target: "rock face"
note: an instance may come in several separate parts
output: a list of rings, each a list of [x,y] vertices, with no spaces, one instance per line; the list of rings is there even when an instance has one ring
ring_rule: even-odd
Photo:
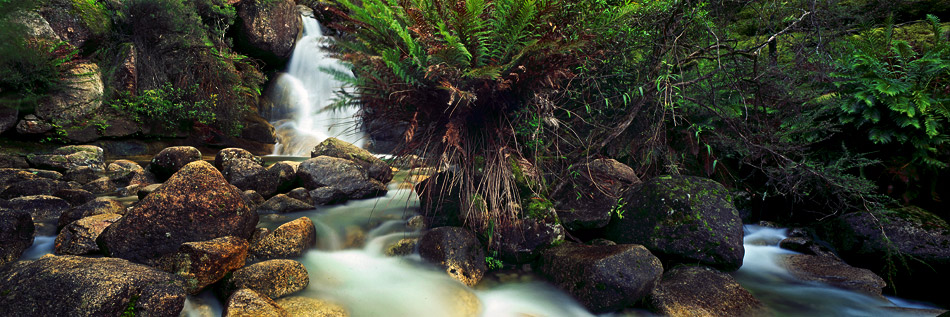
[[[479,241],[469,230],[458,227],[439,227],[429,231],[419,239],[419,253],[422,258],[443,268],[450,276],[471,287],[479,282],[487,270],[484,249]]]
[[[218,291],[220,295],[226,295],[243,288],[248,288],[273,299],[302,290],[309,285],[309,274],[303,265],[297,261],[280,259],[266,261],[250,265],[233,272],[231,276],[225,280]]]
[[[0,209],[0,267],[9,262],[16,261],[22,254],[27,249],[33,244],[35,229],[34,224],[29,213],[24,211],[8,210]]]
[[[659,259],[654,256],[643,246],[630,244],[606,246],[590,246],[572,243],[566,243],[544,251],[536,266],[539,273],[564,290],[568,292],[594,313],[614,311],[632,304],[650,293],[663,274],[663,268]]]
[[[620,215],[615,214],[611,222],[605,230],[605,237],[618,243],[629,243],[642,244],[663,261],[666,266],[677,263],[699,263],[727,271],[737,270],[741,266],[744,253],[742,241],[743,237],[742,223],[726,189],[720,184],[708,179],[689,176],[661,176],[645,182],[624,197],[625,204]]]
[[[222,279],[228,273],[244,266],[248,250],[248,244],[245,239],[229,236],[206,241],[183,243],[177,253],[171,254],[160,260],[158,267],[164,271],[177,275],[183,279],[185,291],[192,295],[196,294],[206,287]]]
[[[149,170],[160,180],[165,180],[189,163],[196,161],[200,161],[202,157],[200,151],[196,148],[188,146],[167,147],[159,152],[151,161],[149,165]]]
[[[107,227],[119,220],[122,216],[117,214],[102,214],[87,217],[77,220],[65,226],[57,236],[54,243],[54,249],[57,254],[82,255],[92,253],[99,251],[99,247],[96,243],[96,239],[101,233]]]
[[[374,179],[384,184],[389,183],[392,179],[392,170],[389,165],[368,151],[336,138],[331,137],[318,144],[311,152],[311,158],[322,156],[329,156],[349,160],[363,167],[369,177]]]
[[[233,317],[243,316],[244,317],[255,317],[259,316],[276,317],[287,317],[292,316],[271,299],[253,290],[244,288],[234,292],[228,299],[223,314],[224,316]]]
[[[294,1],[288,0],[265,1],[261,0],[246,0],[238,3],[236,7],[238,19],[235,23],[239,31],[239,35],[235,37],[236,46],[250,56],[260,58],[269,63],[279,64],[284,62],[289,57],[293,50],[295,40],[298,34],[303,28]]]
[[[169,274],[124,260],[112,258],[89,258],[73,256],[47,256],[34,261],[17,262],[0,268],[0,298],[0,311],[9,316],[118,316],[131,307],[136,315],[151,316],[177,316],[184,307],[185,294],[179,282]]]
[[[81,130],[87,126],[84,121],[99,112],[102,104],[104,88],[99,67],[92,63],[81,63],[67,71],[68,74],[64,77],[65,89],[61,92],[50,95],[39,102],[36,107],[36,116],[48,122],[56,124],[64,128],[68,138],[75,141],[86,142],[94,140],[97,136],[94,126],[90,126],[92,130],[92,136],[74,136],[73,132]]]
[[[184,166],[159,188],[144,198],[121,219],[103,232],[98,241],[101,248],[110,256],[123,258],[142,263],[176,251],[182,243],[204,241],[226,236],[235,236],[247,239],[251,236],[258,221],[258,215],[246,206],[241,192],[226,182],[221,174],[209,162],[197,161]]]
[[[753,295],[743,288],[729,275],[708,267],[698,266],[678,266],[668,271],[650,295],[648,300],[648,304],[653,312],[663,316],[759,316],[768,315],[766,309]]]
[[[330,203],[339,202],[349,199],[358,199],[374,197],[384,195],[387,190],[385,185],[377,180],[370,178],[361,166],[348,160],[326,156],[321,156],[303,161],[298,167],[297,174],[304,187],[311,191],[311,197],[316,201],[320,197],[334,196],[339,198],[331,200]],[[321,189],[315,193],[316,189]]]
[[[555,208],[562,225],[568,230],[591,229],[601,228],[607,225],[611,218],[610,211],[619,202],[623,190],[641,182],[632,168],[612,159],[595,159],[574,165],[568,173],[573,176],[568,182],[558,188],[551,196],[555,204]]]
[[[256,259],[294,258],[302,256],[305,251],[316,245],[316,231],[313,222],[307,217],[302,217],[282,225],[273,231],[253,241],[250,247],[250,251]]]
[[[886,285],[885,281],[880,277],[869,270],[853,267],[830,257],[800,254],[786,254],[781,260],[782,265],[793,275],[805,281],[815,281],[841,288],[859,292],[885,300],[882,295],[882,290]]]
[[[830,221],[819,229],[819,235],[834,246],[842,258],[850,264],[872,270],[877,274],[886,277],[891,270],[896,271],[891,280],[898,296],[912,296],[932,301],[939,305],[950,306],[950,299],[939,292],[929,291],[929,286],[950,283],[950,275],[944,273],[950,270],[950,226],[942,219],[920,208],[911,206],[887,211],[874,215],[864,212],[856,212],[845,214]]]

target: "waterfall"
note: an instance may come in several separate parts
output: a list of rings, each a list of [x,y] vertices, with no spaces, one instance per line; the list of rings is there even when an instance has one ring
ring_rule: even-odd
[[[329,137],[335,137],[353,144],[359,147],[363,147],[364,135],[357,128],[356,109],[351,107],[333,110],[328,109],[334,98],[335,92],[343,88],[342,83],[320,69],[332,69],[344,72],[350,72],[340,61],[329,57],[327,52],[320,47],[326,38],[322,33],[320,23],[307,12],[302,12],[303,36],[297,41],[286,72],[279,74],[269,92],[268,97],[273,103],[269,119],[276,129],[279,139],[273,154],[278,155],[308,156],[313,147]]]

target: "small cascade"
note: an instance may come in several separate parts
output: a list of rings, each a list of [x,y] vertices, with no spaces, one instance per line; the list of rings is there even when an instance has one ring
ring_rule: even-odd
[[[327,52],[320,47],[326,39],[317,20],[312,17],[312,13],[303,12],[302,17],[304,30],[303,35],[297,42],[286,72],[278,75],[268,93],[268,97],[273,103],[269,118],[272,124],[277,129],[278,139],[273,155],[308,156],[313,147],[329,137],[336,137],[362,148],[365,136],[357,128],[356,108],[351,107],[340,109],[328,109],[334,99],[335,93],[345,86],[322,69],[331,69],[346,72],[350,72],[340,61],[329,57]]]

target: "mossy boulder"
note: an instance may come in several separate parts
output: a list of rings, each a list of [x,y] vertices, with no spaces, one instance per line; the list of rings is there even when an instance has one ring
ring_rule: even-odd
[[[911,206],[874,213],[864,212],[854,212],[845,214],[828,221],[819,228],[818,234],[835,247],[842,259],[850,264],[870,270],[890,281],[889,289],[892,293],[896,289],[899,296],[916,297],[932,301],[940,305],[950,306],[950,299],[942,293],[930,291],[930,285],[943,285],[950,282],[950,275],[946,274],[950,269],[950,225],[943,219],[921,208]]]
[[[248,252],[248,244],[246,239],[230,236],[204,241],[183,243],[176,253],[170,254],[157,261],[157,267],[166,272],[179,276],[184,282],[185,291],[192,295],[196,294],[206,287],[224,278],[227,274],[244,266]]]
[[[641,182],[632,168],[615,160],[602,158],[591,159],[572,165],[567,174],[567,180],[554,191],[551,196],[561,224],[568,230],[592,229],[601,228],[607,225],[611,218],[610,211],[621,203],[622,192],[629,187]]]
[[[665,273],[655,289],[653,289],[647,301],[651,311],[663,316],[765,316],[769,315],[767,310],[762,303],[740,285],[732,276],[711,268],[703,266],[677,266]]]
[[[40,100],[35,109],[35,115],[42,120],[53,124],[64,132],[67,138],[76,142],[89,142],[98,138],[97,128],[89,123],[90,119],[96,117],[101,111],[104,98],[104,86],[101,76],[100,68],[95,63],[79,63],[66,71],[63,82],[64,88]]]
[[[485,262],[485,252],[482,245],[472,232],[467,229],[458,227],[439,227],[426,232],[419,240],[418,245],[420,257],[444,269],[449,276],[471,287],[479,282],[487,270],[487,266]]]
[[[184,166],[159,188],[144,198],[120,220],[108,228],[100,236],[98,243],[108,255],[143,263],[177,251],[182,243],[204,241],[227,236],[234,236],[246,239],[251,236],[258,221],[258,215],[246,205],[241,192],[226,182],[221,174],[209,163],[202,161],[195,161]]]
[[[0,203],[0,266],[19,259],[23,252],[30,247],[33,243],[35,227],[30,214],[24,211],[11,210],[3,209]]]
[[[137,316],[177,316],[183,309],[186,295],[179,281],[167,273],[121,259],[111,258],[90,258],[66,255],[62,256],[46,256],[34,261],[21,261],[0,267],[0,311],[9,316],[120,316],[127,310],[133,310]]]
[[[389,165],[368,151],[360,148],[354,145],[336,138],[331,137],[318,144],[311,152],[311,157],[327,156],[350,160],[364,168],[368,176],[384,184],[389,183],[392,179],[392,170]]]
[[[661,176],[647,181],[624,196],[625,205],[615,215],[605,230],[605,237],[618,243],[642,244],[662,260],[667,267],[679,263],[699,263],[727,271],[737,270],[742,264],[744,252],[742,241],[743,233],[741,220],[728,192],[721,184],[708,179],[690,176]]]
[[[633,304],[650,293],[663,274],[662,262],[642,246],[630,244],[603,246],[590,246],[568,242],[544,251],[535,266],[538,272],[560,288],[569,293],[591,311],[596,313],[611,312]]]
[[[26,156],[31,166],[42,169],[52,170],[62,172],[74,167],[83,166],[87,166],[94,167],[98,169],[104,169],[104,150],[100,147],[88,145],[74,145],[70,146],[65,146],[58,148],[51,154],[31,154]]]

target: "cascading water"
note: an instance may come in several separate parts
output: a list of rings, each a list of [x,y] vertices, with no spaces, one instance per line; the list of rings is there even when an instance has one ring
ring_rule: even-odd
[[[286,72],[278,75],[268,93],[268,97],[273,104],[269,118],[277,131],[279,139],[273,154],[277,155],[308,156],[312,148],[328,137],[336,137],[362,148],[364,136],[356,127],[356,109],[349,107],[338,109],[328,109],[334,99],[335,93],[345,86],[322,69],[331,69],[343,72],[350,72],[340,61],[332,58],[320,47],[326,38],[322,33],[320,24],[312,17],[312,13],[302,12],[303,35],[297,42]]]

